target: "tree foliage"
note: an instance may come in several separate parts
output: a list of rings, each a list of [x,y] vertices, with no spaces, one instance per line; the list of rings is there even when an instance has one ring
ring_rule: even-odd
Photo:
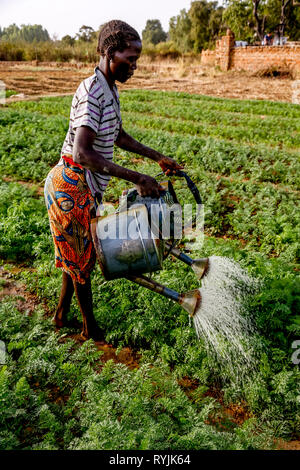
[[[80,31],[76,34],[76,38],[80,41],[85,42],[92,42],[95,38],[96,40],[96,34],[97,34],[92,27],[85,25],[84,25],[78,30]]]
[[[223,11],[223,8],[218,6],[218,2],[208,2],[204,0],[192,2],[188,13],[191,20],[191,37],[193,44],[193,48],[196,53],[209,46],[211,40],[214,40],[219,31],[221,25],[222,17],[219,13]]]
[[[142,32],[142,38],[145,43],[149,44],[153,44],[155,45],[161,42],[165,42],[167,39],[167,33],[163,31],[163,29],[160,20],[156,19],[152,19],[154,20],[147,20],[147,22],[145,28]]]
[[[268,27],[270,31],[282,30],[280,34],[288,36],[290,40],[295,40],[295,41],[300,39],[300,2],[298,5],[294,4],[293,0],[269,0],[268,5],[269,16],[268,19]]]
[[[50,37],[48,31],[41,26],[43,25],[26,25],[22,24],[19,28],[15,23],[3,29],[0,28],[0,39],[4,41],[23,41],[31,43],[36,41],[37,42],[42,42],[49,41]]]
[[[222,19],[223,7],[220,7],[216,1],[210,2],[204,0],[199,1],[193,1],[188,12],[184,8],[179,15],[170,19],[170,38],[182,52],[187,52],[192,50],[196,53],[200,52],[204,47],[205,49],[214,43],[222,28]]]
[[[232,29],[235,34],[237,39],[256,40],[262,41],[265,32],[276,33],[280,36],[287,35],[291,41],[300,39],[300,7],[291,0],[227,0],[223,18],[225,24]]]
[[[74,38],[69,35],[64,35],[66,36],[62,37],[61,42],[66,45],[73,46],[75,42],[75,38]]]
[[[177,48],[182,52],[187,52],[191,50],[193,45],[190,35],[191,25],[191,21],[188,14],[184,8],[177,17],[171,17],[169,24],[169,34],[170,38],[174,43]]]
[[[241,38],[248,39],[252,37],[253,33],[252,29],[254,25],[251,23],[252,15],[251,6],[249,0],[236,1],[235,0],[227,2],[228,5],[226,9],[223,14],[223,20],[230,28],[234,32],[237,39]]]

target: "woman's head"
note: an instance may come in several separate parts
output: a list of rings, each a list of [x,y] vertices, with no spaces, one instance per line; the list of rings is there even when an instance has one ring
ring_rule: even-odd
[[[99,35],[97,51],[101,54],[100,65],[102,60],[108,64],[108,73],[113,79],[124,83],[133,75],[134,71],[137,67],[136,63],[141,54],[142,46],[140,37],[136,30],[126,23],[119,20],[112,20],[104,25],[101,29]]]
[[[118,20],[112,20],[102,26],[99,34],[97,52],[101,54],[102,56],[108,54],[110,57],[116,50],[121,52],[129,46],[130,42],[134,41],[141,42],[141,39],[137,31],[125,22]]]

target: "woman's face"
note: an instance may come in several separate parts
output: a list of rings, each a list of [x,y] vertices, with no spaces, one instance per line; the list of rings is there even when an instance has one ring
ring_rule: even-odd
[[[140,56],[142,48],[142,43],[139,41],[130,41],[128,49],[127,47],[123,52],[117,51],[114,53],[112,58],[110,62],[110,71],[114,79],[122,83],[126,82],[134,73],[137,67],[137,61]]]

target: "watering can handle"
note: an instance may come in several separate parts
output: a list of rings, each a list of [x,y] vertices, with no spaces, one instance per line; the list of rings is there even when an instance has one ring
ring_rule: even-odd
[[[176,176],[180,177],[184,177],[186,180],[188,187],[192,193],[195,199],[197,204],[202,205],[202,200],[198,189],[195,184],[188,175],[184,172],[180,170],[178,170],[175,175]]]
[[[193,217],[190,224],[190,227],[195,227],[198,213],[199,215],[200,208],[202,205],[202,200],[198,189],[195,184],[187,174],[181,170],[178,170],[173,176],[184,177],[187,183],[188,187],[192,193],[196,202],[198,206],[197,212],[196,216]],[[167,247],[167,251],[164,255],[164,259],[168,258],[167,257],[178,242],[179,241],[175,242],[174,239]],[[174,191],[174,190],[170,181],[168,182],[169,186],[169,190],[170,192]],[[164,172],[160,172],[156,177],[162,175],[164,175]],[[176,196],[175,192],[174,194],[175,197],[174,200],[175,200],[176,197],[176,202],[178,202]]]
[[[184,177],[186,180],[188,187],[192,193],[197,204],[202,205],[202,200],[198,189],[195,184],[188,175],[184,172],[180,170],[178,170],[177,172],[176,170],[175,176],[182,177]],[[159,172],[155,177],[162,175],[164,175],[164,172]]]

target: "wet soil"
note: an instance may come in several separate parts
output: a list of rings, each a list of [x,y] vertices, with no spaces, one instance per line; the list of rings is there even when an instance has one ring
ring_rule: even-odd
[[[220,406],[218,413],[214,413],[208,418],[207,424],[214,425],[220,430],[228,431],[228,429],[236,426],[240,426],[247,420],[253,416],[245,402],[237,403],[225,404],[224,399],[224,395],[221,389],[214,387],[216,388],[211,388],[203,393],[203,400],[207,397],[214,398]],[[193,393],[200,385],[198,381],[187,377],[183,377],[178,382],[181,387],[189,398],[193,400]]]
[[[19,311],[30,316],[37,307],[42,306],[45,311],[45,316],[49,317],[49,316],[53,317],[54,313],[50,310],[45,301],[41,301],[35,294],[31,293],[27,290],[25,285],[15,280],[13,275],[17,275],[19,272],[28,268],[21,265],[18,266],[10,267],[10,270],[6,270],[3,266],[0,266],[0,302],[6,297],[10,297],[16,301],[16,306]],[[111,359],[116,363],[122,363],[131,369],[134,369],[140,367],[138,362],[140,355],[128,347],[124,347],[116,354],[117,349],[108,343],[95,341],[96,348],[104,353],[101,357],[101,363],[104,363]],[[77,344],[82,344],[83,341],[80,335],[81,324],[75,321],[73,326],[78,327],[78,334],[70,333],[63,338],[72,338]],[[59,328],[55,330],[59,333]]]
[[[49,315],[50,311],[46,303],[42,301],[35,295],[26,290],[25,286],[14,279],[14,275],[21,271],[25,269],[21,264],[20,266],[12,267],[9,271],[0,266],[0,302],[6,297],[10,297],[16,300],[16,306],[19,311],[27,315],[31,315],[37,307],[42,306],[47,314]],[[28,270],[28,267],[25,268]]]

